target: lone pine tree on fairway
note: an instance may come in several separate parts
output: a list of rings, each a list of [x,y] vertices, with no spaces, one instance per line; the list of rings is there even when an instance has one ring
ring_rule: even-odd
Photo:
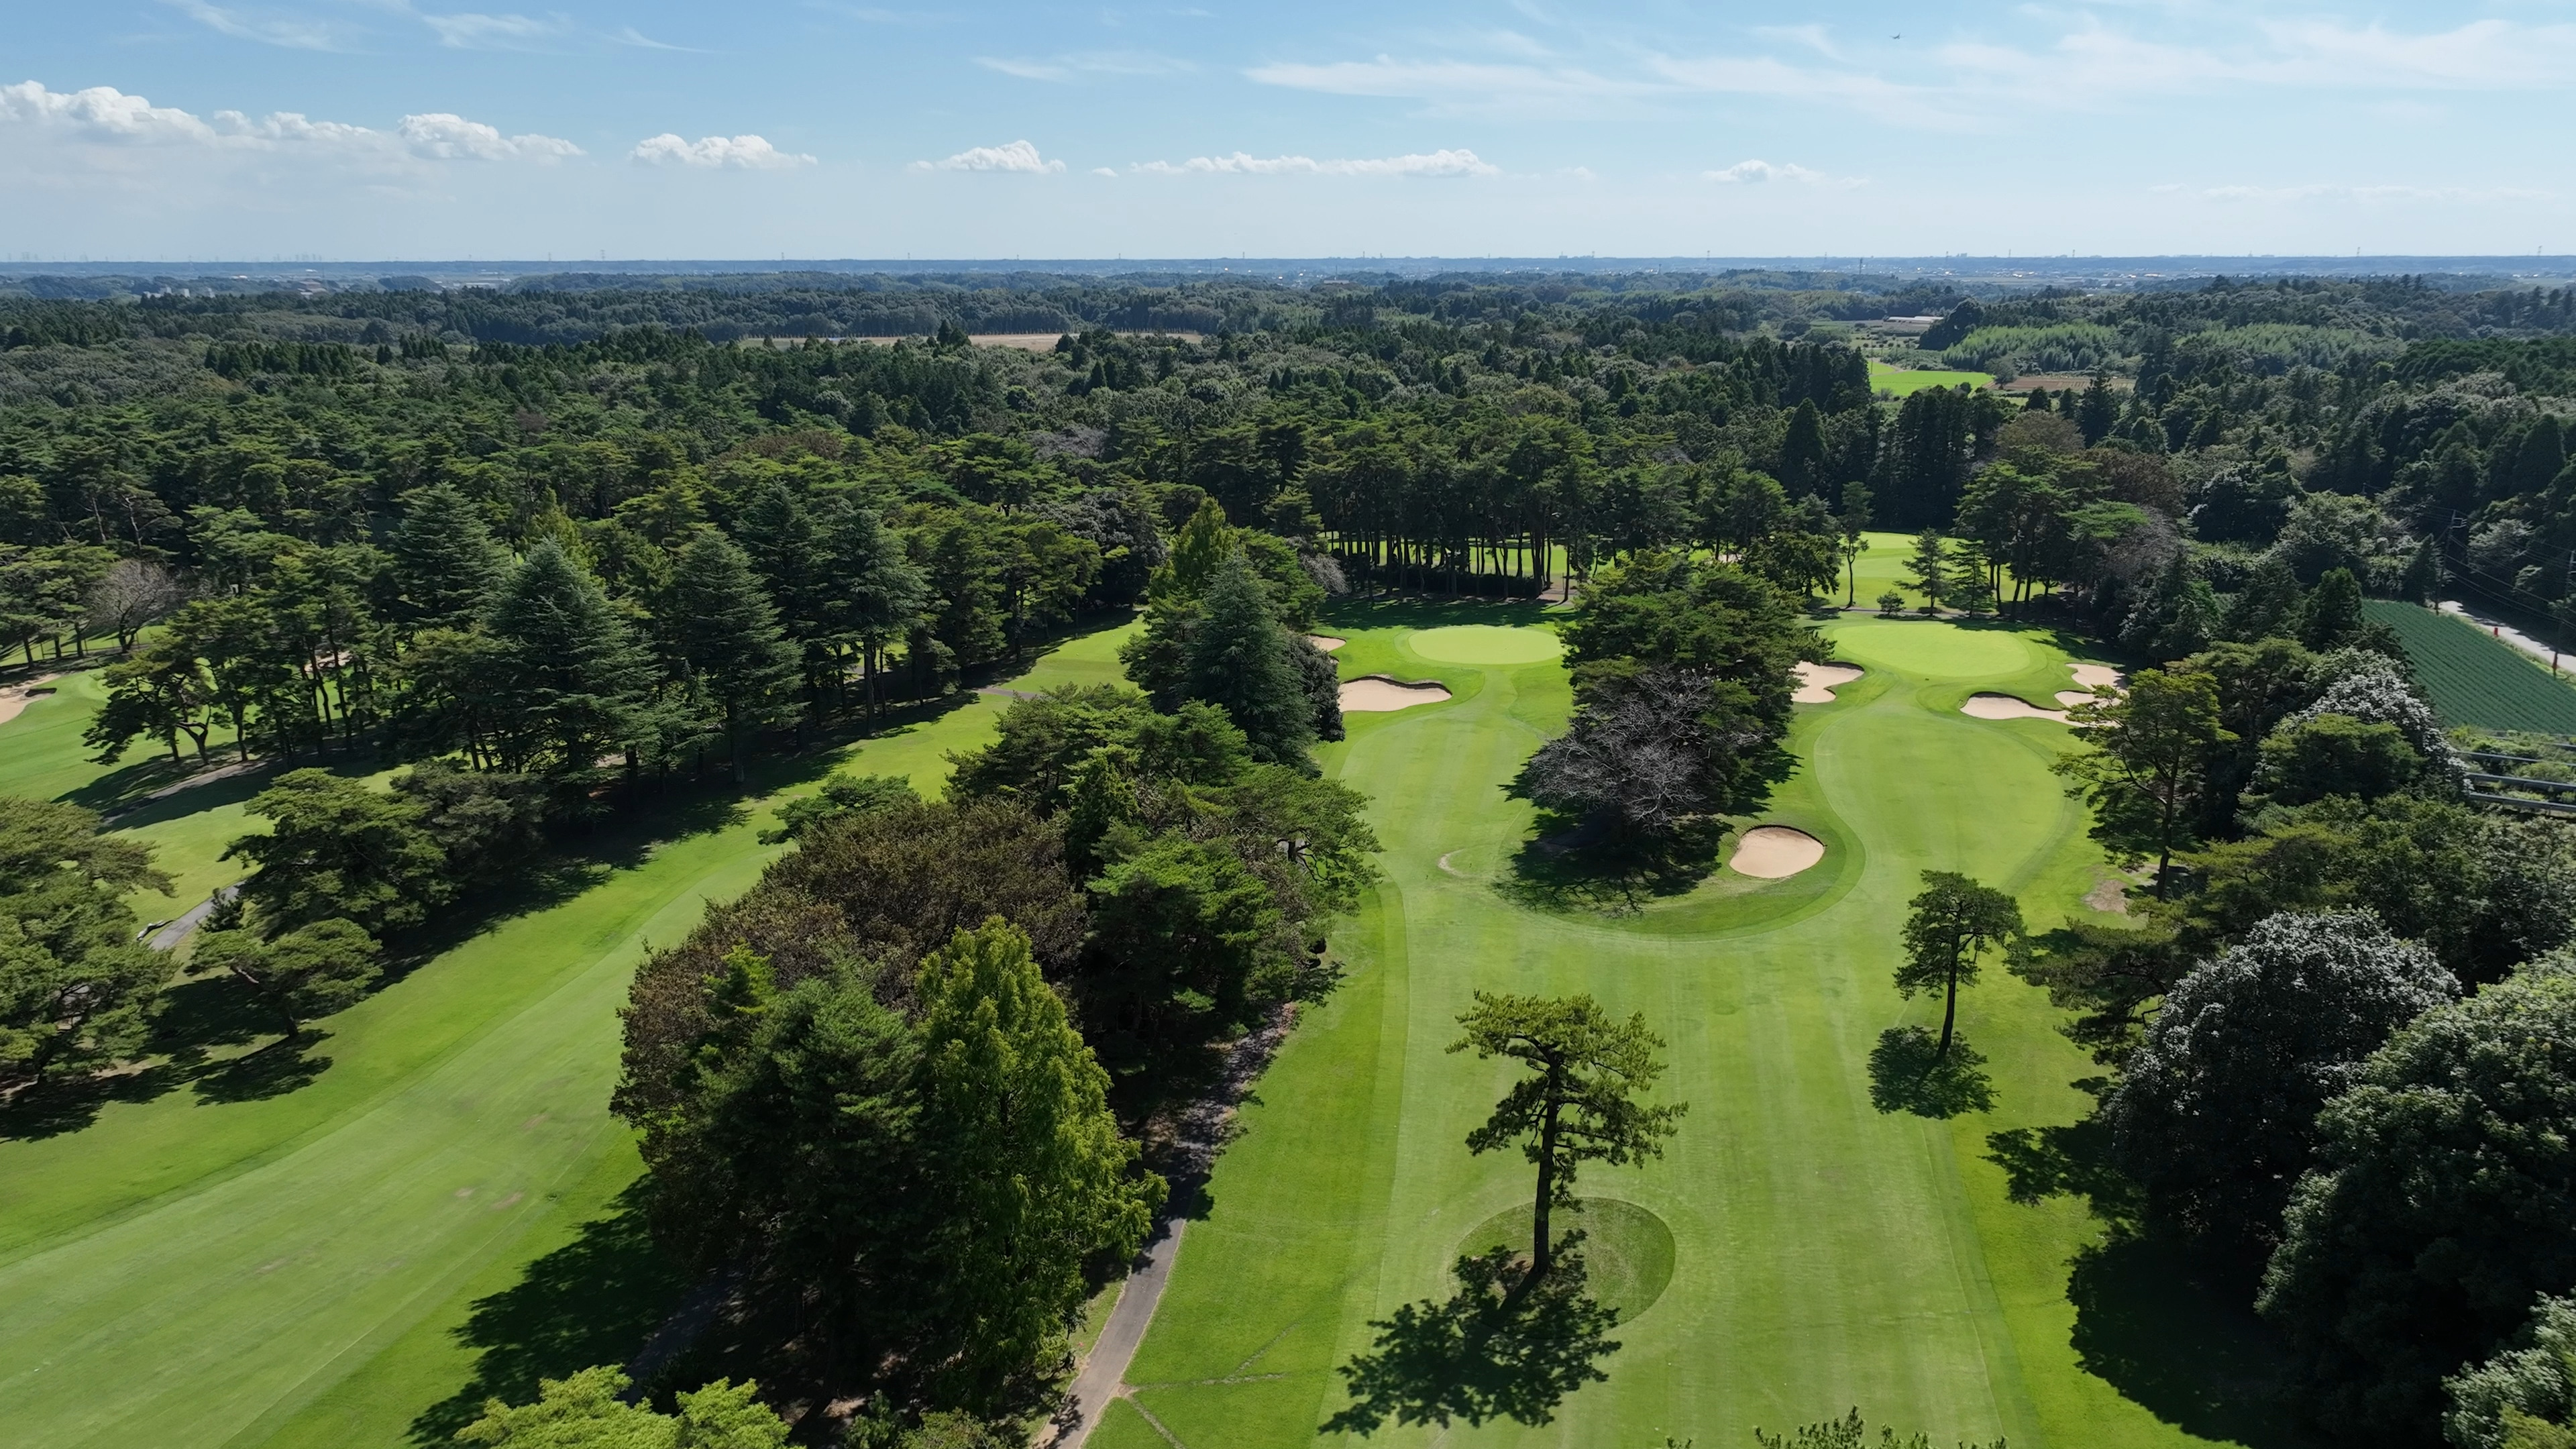
[[[1503,1056],[1522,1062],[1532,1070],[1499,1101],[1489,1119],[1466,1138],[1470,1151],[1479,1154],[1518,1143],[1537,1170],[1531,1264],[1523,1286],[1545,1280],[1551,1267],[1550,1208],[1571,1205],[1577,1170],[1586,1160],[1621,1165],[1659,1156],[1687,1104],[1647,1107],[1636,1101],[1666,1069],[1656,1054],[1665,1044],[1637,1014],[1622,1022],[1611,1019],[1589,994],[1555,999],[1477,992],[1474,1006],[1458,1019],[1466,1033],[1449,1051],[1474,1050],[1480,1058]]]
[[[1906,997],[1935,988],[1945,993],[1945,1013],[1935,1056],[1947,1054],[1953,1040],[1958,989],[1977,980],[1979,955],[1987,948],[2021,935],[2022,920],[2018,906],[2010,895],[1951,871],[1925,871],[1925,890],[1914,898],[1904,933],[1906,960],[1895,973],[1895,985]]]

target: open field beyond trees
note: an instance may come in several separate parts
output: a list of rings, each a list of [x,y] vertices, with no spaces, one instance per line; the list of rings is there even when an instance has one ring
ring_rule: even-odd
[[[1869,380],[1872,391],[1900,398],[1931,388],[1953,388],[1963,385],[1981,389],[1994,385],[1994,376],[1983,372],[1936,369],[1903,369],[1872,359],[1869,364]]]
[[[2103,870],[2080,810],[2047,772],[2067,733],[2049,721],[1977,722],[1957,711],[1972,690],[2048,699],[2067,682],[2066,656],[2048,634],[1949,623],[1844,621],[1830,631],[1844,658],[1868,671],[1831,705],[1803,707],[1790,743],[1802,764],[1762,818],[1809,831],[1829,847],[1814,870],[1769,883],[1722,871],[1683,893],[1611,906],[1522,869],[1533,816],[1501,788],[1568,711],[1567,681],[1555,662],[1463,664],[1408,647],[1409,629],[1469,615],[1390,608],[1335,616],[1342,668],[1443,681],[1451,703],[1351,721],[1351,740],[1326,751],[1327,769],[1373,796],[1388,879],[1337,942],[1355,968],[1338,995],[1308,1018],[1264,1081],[1192,1227],[1159,1316],[1096,1443],[1106,1449],[1307,1444],[1343,1399],[1332,1368],[1368,1344],[1367,1320],[1443,1287],[1449,1263],[1525,1208],[1526,1170],[1508,1154],[1472,1159],[1460,1143],[1505,1081],[1504,1069],[1443,1052],[1472,990],[1594,994],[1614,1013],[1640,1011],[1672,1044],[1662,1099],[1692,1104],[1665,1162],[1584,1177],[1617,1288],[1649,1305],[1615,1334],[1626,1346],[1548,1427],[1384,1431],[1395,1444],[1724,1445],[1862,1405],[1872,1421],[2018,1445],[2151,1446],[2256,1432],[2261,1410],[2232,1402],[2224,1378],[2260,1372],[2235,1344],[2251,1315],[2203,1314],[2186,1282],[2115,1248],[2072,1200],[2012,1203],[1986,1134],[2078,1119],[2090,1062],[2061,1036],[2043,994],[1998,970],[1964,1000],[1964,1032],[1988,1058],[1998,1106],[1943,1122],[1873,1109],[1866,1055],[1883,1027],[1938,1018],[1937,1002],[1900,1002],[1887,976],[1903,906],[1924,869],[1959,869],[2015,892],[2035,927],[2080,915]]]
[[[2576,733],[2576,686],[2564,676],[2554,676],[2544,664],[2457,617],[2442,615],[2419,605],[2391,600],[2373,600],[2364,605],[2368,618],[2391,626],[2403,643],[2418,681],[2445,724],[2568,735]]]

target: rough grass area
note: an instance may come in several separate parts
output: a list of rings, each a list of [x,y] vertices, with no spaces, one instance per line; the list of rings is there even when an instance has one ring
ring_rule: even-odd
[[[1096,1443],[1112,1449],[1256,1449],[1310,1444],[1343,1399],[1335,1368],[1371,1341],[1367,1323],[1407,1301],[1446,1294],[1460,1244],[1526,1212],[1527,1167],[1514,1152],[1471,1158],[1461,1141],[1504,1087],[1508,1066],[1444,1052],[1471,991],[1592,992],[1615,1012],[1641,1011],[1670,1042],[1668,1095],[1692,1104],[1666,1160],[1640,1169],[1586,1169],[1580,1193],[1632,1205],[1670,1232],[1670,1279],[1649,1310],[1620,1325],[1609,1380],[1573,1395],[1550,1426],[1385,1430],[1370,1441],[1409,1446],[1731,1444],[1851,1408],[1932,1437],[2107,1449],[2185,1444],[2264,1423],[2259,1353],[2223,1299],[2195,1299],[2153,1255],[2117,1250],[2077,1200],[2012,1201],[2008,1188],[2043,1171],[2052,1146],[1999,1155],[1988,1134],[2054,1145],[2090,1104],[2072,1083],[2099,1070],[2061,1035],[2044,994],[1993,968],[1960,1008],[1995,1106],[1942,1119],[1873,1106],[1869,1056],[1888,1027],[1938,1025],[1940,1002],[1899,1000],[1889,983],[1904,906],[1926,868],[1960,869],[2016,892],[2035,927],[2080,915],[2102,860],[2049,766],[2070,735],[2051,721],[1977,722],[1957,711],[1980,688],[2047,696],[2067,682],[2064,651],[2042,632],[1853,618],[1828,626],[1844,657],[1870,671],[1830,705],[1802,706],[1790,741],[1801,766],[1764,814],[1827,842],[1826,860],[1797,878],[1760,884],[1711,873],[1671,891],[1534,894],[1525,880],[1535,819],[1502,788],[1569,708],[1562,664],[1447,664],[1410,648],[1411,630],[1470,622],[1531,623],[1525,612],[1380,609],[1337,615],[1343,670],[1440,678],[1457,700],[1436,710],[1355,719],[1326,768],[1374,797],[1387,881],[1333,943],[1352,971],[1338,994],[1308,1014],[1247,1107],[1130,1377],[1136,1414],[1114,1413]],[[1621,1293],[1663,1271],[1653,1233],[1615,1231]]]
[[[2401,639],[2420,682],[2443,723],[2564,735],[2576,734],[2576,688],[2565,676],[2553,677],[2546,664],[2491,636],[2468,622],[2409,603],[2373,599],[2365,603],[2366,617],[2390,625]]]
[[[680,1282],[637,1231],[620,1196],[640,1172],[629,1132],[606,1114],[627,979],[646,945],[678,940],[713,898],[741,892],[780,848],[757,843],[778,805],[842,763],[938,788],[950,753],[983,744],[1008,700],[971,696],[846,750],[777,765],[763,794],[660,817],[630,837],[611,830],[545,890],[321,1027],[299,1055],[273,1055],[263,1069],[159,1088],[148,1074],[69,1121],[0,1114],[0,1441],[34,1446],[398,1445],[443,1443],[490,1392],[529,1397],[538,1378],[628,1357],[667,1311]],[[84,697],[69,690],[0,729],[0,789],[58,795],[97,783],[75,750]],[[1016,688],[1114,678],[1116,631],[1076,640],[1043,659]],[[148,830],[225,836],[207,817],[239,805],[215,785]]]

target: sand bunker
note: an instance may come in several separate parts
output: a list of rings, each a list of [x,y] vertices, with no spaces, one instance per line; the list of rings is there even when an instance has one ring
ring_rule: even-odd
[[[1728,865],[1740,874],[1761,879],[1777,879],[1792,876],[1813,867],[1822,859],[1826,848],[1822,842],[1802,831],[1780,826],[1760,826],[1744,832]]]
[[[1320,651],[1330,653],[1338,650],[1346,645],[1347,640],[1336,637],[1310,634],[1305,636],[1310,644]]]
[[[1835,702],[1834,689],[1863,677],[1863,670],[1849,665],[1802,662],[1794,667],[1802,685],[1792,695],[1793,702],[1804,704],[1825,704]]]
[[[1970,696],[1961,706],[1961,712],[1979,719],[2002,720],[2025,718],[2041,718],[2063,723],[2070,723],[2067,712],[2039,708],[2018,697],[1994,693],[1978,693]]]
[[[1342,712],[1392,712],[1419,705],[1446,701],[1452,697],[1449,691],[1437,683],[1409,683],[1381,675],[1370,675],[1347,681],[1340,686],[1339,701]]]
[[[2068,665],[2077,684],[2087,690],[2106,685],[2116,687],[2124,682],[2123,672],[2109,666],[2089,663],[2075,662]]]
[[[35,677],[19,685],[0,689],[0,723],[5,723],[15,718],[33,698],[45,697],[55,693],[51,682],[60,677],[57,673]]]

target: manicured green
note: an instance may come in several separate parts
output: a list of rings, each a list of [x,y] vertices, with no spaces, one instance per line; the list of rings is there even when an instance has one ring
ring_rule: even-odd
[[[1896,368],[1873,358],[1868,364],[1870,385],[1874,392],[1901,398],[1929,388],[1953,388],[1964,384],[1979,389],[1991,387],[1995,380],[1992,375],[1984,372],[1952,370],[1913,370]]]
[[[2444,724],[2562,734],[2576,734],[2576,684],[2564,670],[2576,670],[2576,656],[2571,656],[2554,677],[2548,666],[2463,619],[2399,601],[2371,600],[2364,604],[2366,618],[2389,625],[2401,639],[2416,676]]]
[[[1444,626],[1420,631],[1409,637],[1407,645],[1424,658],[1446,663],[1489,665],[1517,665],[1552,659],[1562,653],[1562,643],[1544,629],[1473,624]]]
[[[579,1240],[639,1171],[629,1132],[606,1113],[627,978],[647,942],[677,942],[711,899],[744,890],[778,849],[756,842],[778,804],[837,766],[907,777],[929,790],[946,777],[948,754],[986,743],[1007,700],[986,695],[798,768],[798,786],[730,811],[711,830],[599,842],[613,862],[579,875],[576,894],[504,919],[327,1022],[304,1058],[311,1080],[263,1095],[183,1088],[141,1101],[107,1103],[90,1126],[0,1146],[0,1420],[13,1444],[400,1446],[422,1411],[458,1393],[475,1375],[479,1350],[459,1338],[479,1298],[519,1289],[530,1261]],[[1035,689],[1113,671],[1117,630],[1075,640],[1012,685]],[[60,725],[34,710],[0,730],[0,758],[18,764],[22,738],[43,746]],[[582,1281],[564,1319],[602,1315],[636,1284]],[[636,1346],[605,1335],[599,1351],[611,1361]],[[660,1313],[648,1291],[637,1310],[647,1325]]]
[[[1789,742],[1801,765],[1765,816],[1825,839],[1827,859],[1802,877],[1760,884],[1723,870],[1695,889],[1618,916],[1512,885],[1510,869],[1532,815],[1501,788],[1568,707],[1563,667],[1444,665],[1409,647],[1403,625],[1463,622],[1458,612],[1381,610],[1337,615],[1343,670],[1440,677],[1457,696],[1445,704],[1351,720],[1350,740],[1325,752],[1330,771],[1373,796],[1387,880],[1334,942],[1351,975],[1287,1043],[1215,1173],[1210,1214],[1191,1226],[1156,1323],[1129,1373],[1139,1415],[1114,1414],[1096,1445],[1147,1449],[1171,1439],[1190,1449],[1305,1445],[1342,1401],[1333,1368],[1369,1343],[1368,1319],[1448,1289],[1447,1268],[1462,1243],[1524,1208],[1528,1165],[1505,1153],[1471,1158],[1462,1141],[1499,1093],[1510,1068],[1444,1052],[1472,990],[1595,994],[1612,1013],[1640,1011],[1671,1043],[1661,1098],[1692,1103],[1664,1160],[1636,1169],[1587,1168],[1582,1193],[1639,1207],[1671,1232],[1671,1280],[1651,1308],[1614,1333],[1627,1347],[1543,1429],[1453,1427],[1442,1445],[1738,1445],[1753,1427],[1815,1422],[1861,1404],[1872,1419],[1925,1428],[1937,1442],[2008,1435],[2015,1446],[2148,1446],[2192,1441],[2078,1362],[2067,1264],[2100,1230],[2073,1201],[2014,1205],[1985,1146],[1991,1130],[2075,1122],[2089,1103],[2070,1083],[2098,1069],[2060,1035],[2044,994],[1997,970],[1961,996],[1960,1029],[1989,1060],[1998,1109],[1942,1123],[1875,1111],[1865,1061],[1882,1028],[1939,1022],[1939,1001],[1901,1001],[1890,983],[1905,907],[1926,868],[1958,870],[2012,892],[2038,929],[2077,915],[2102,859],[2049,767],[2069,733],[2048,720],[1974,721],[1957,708],[1977,688],[2047,699],[2068,680],[2064,656],[2036,632],[1854,619],[1828,627],[1865,674],[1829,706],[1802,707]],[[2115,1285],[2092,1300],[2086,1342],[2156,1355],[2208,1337],[2188,1319],[2161,1335],[2124,1336],[2151,1307]],[[2131,1387],[2162,1381],[2169,1413],[2193,1391],[2174,1363],[2117,1370]],[[1429,1445],[1432,1431],[1388,1430],[1383,1443]]]

